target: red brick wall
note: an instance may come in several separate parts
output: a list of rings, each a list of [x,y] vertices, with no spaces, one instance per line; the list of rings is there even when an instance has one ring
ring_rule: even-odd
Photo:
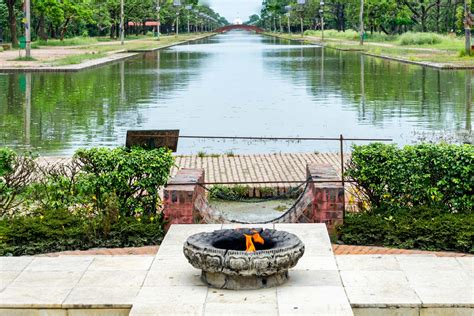
[[[175,177],[169,181],[167,186],[164,189],[164,207],[163,212],[168,227],[172,224],[187,224],[200,223],[202,220],[201,215],[194,208],[194,204],[197,197],[201,195],[205,195],[205,189],[196,183],[204,183],[204,169],[181,169]],[[177,183],[189,183],[189,185],[181,185]]]
[[[317,223],[325,223],[330,231],[334,231],[336,225],[342,224],[345,204],[344,195],[344,188],[342,183],[311,183],[308,188],[312,191],[313,199],[312,209],[310,210],[311,214],[306,214],[306,217],[311,219],[312,222]],[[336,171],[330,164],[309,164],[307,167],[307,175],[309,179],[316,181],[326,180],[331,181],[337,181],[341,180]]]

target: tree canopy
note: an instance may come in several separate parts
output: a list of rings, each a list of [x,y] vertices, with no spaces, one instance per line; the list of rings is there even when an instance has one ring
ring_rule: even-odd
[[[99,36],[109,35],[113,38],[118,37],[120,21],[120,0],[31,0],[32,33],[33,39],[63,38],[74,36]],[[187,18],[195,29],[204,23],[203,18],[197,13],[200,12],[214,19],[216,24],[227,24],[226,20],[209,7],[198,4],[198,0],[183,0],[181,6],[177,7],[173,6],[173,0],[124,0],[124,16],[126,33],[145,33],[151,29],[145,27],[145,22],[158,20],[157,6],[159,2],[161,28],[161,32],[170,32],[174,31],[176,20],[178,13],[187,25]],[[17,38],[23,30],[23,14],[22,9],[23,1],[17,0],[0,0],[0,32],[4,40],[11,41],[15,46],[18,42]],[[185,6],[192,6],[193,10],[187,10]],[[127,26],[133,21],[133,29]],[[181,24],[183,29],[188,26]]]
[[[383,32],[387,34],[399,34],[407,31],[430,32],[446,33],[451,32],[463,32],[463,26],[464,0],[364,0],[364,21],[366,32]],[[264,0],[258,24],[263,27],[274,28],[276,24],[276,20],[286,13],[285,6],[291,6],[290,19],[291,24],[299,24],[302,16],[305,29],[320,29],[322,15],[324,16],[325,27],[342,31],[350,28],[359,29],[359,16],[361,0],[307,0],[304,6],[298,5],[296,0]],[[320,2],[324,2],[324,6],[320,6]],[[320,10],[324,10],[321,15]]]

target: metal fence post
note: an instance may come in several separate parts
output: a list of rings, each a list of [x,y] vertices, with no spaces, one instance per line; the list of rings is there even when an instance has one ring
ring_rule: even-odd
[[[342,134],[340,134],[340,150],[341,170],[341,181],[343,189],[344,194],[343,197],[343,221],[345,218],[346,213],[345,196],[345,189],[344,170],[344,142],[343,144],[344,138]]]

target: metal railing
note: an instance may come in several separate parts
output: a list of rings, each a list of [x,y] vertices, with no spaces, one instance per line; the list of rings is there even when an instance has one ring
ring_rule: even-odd
[[[346,182],[349,182],[344,179],[344,141],[363,142],[390,142],[394,140],[390,138],[353,138],[351,137],[345,138],[342,134],[338,137],[267,137],[245,136],[209,136],[187,135],[180,135],[176,136],[170,135],[149,135],[151,136],[161,138],[176,139],[174,138],[183,139],[212,139],[235,140],[275,141],[338,141],[340,144],[339,155],[340,153],[341,180],[327,180],[309,181],[313,183],[342,183],[343,187]],[[229,185],[252,184],[273,184],[277,183],[290,184],[295,184],[307,182],[309,180],[305,179],[306,180],[284,181],[240,181],[218,182],[209,182],[199,183],[202,185]],[[173,185],[192,185],[192,183],[173,183]]]

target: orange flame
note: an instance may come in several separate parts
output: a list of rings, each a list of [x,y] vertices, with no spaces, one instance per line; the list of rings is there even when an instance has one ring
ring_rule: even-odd
[[[254,243],[264,244],[264,240],[257,231],[253,230],[253,232],[256,232],[252,235],[250,235],[244,234],[246,241],[246,252],[255,252],[256,250]]]

